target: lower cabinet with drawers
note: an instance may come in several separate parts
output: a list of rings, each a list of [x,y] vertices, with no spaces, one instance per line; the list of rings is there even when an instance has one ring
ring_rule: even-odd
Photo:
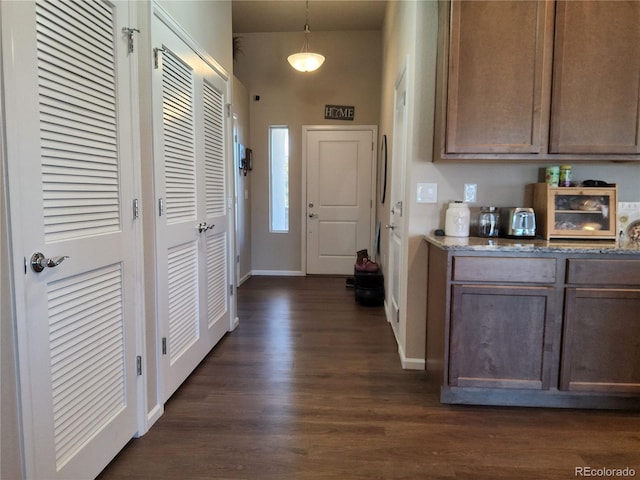
[[[426,356],[427,374],[440,386],[440,398],[443,403],[591,408],[640,408],[640,255],[618,255],[606,253],[513,252],[448,250],[429,244],[428,306]]]

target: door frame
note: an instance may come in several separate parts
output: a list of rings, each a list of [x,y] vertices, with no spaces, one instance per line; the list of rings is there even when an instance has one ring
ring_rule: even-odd
[[[393,227],[400,230],[400,240],[398,258],[392,258],[392,244],[394,229],[388,229],[387,243],[389,247],[388,254],[389,269],[386,286],[388,294],[385,299],[385,309],[387,320],[391,325],[404,363],[404,349],[406,338],[406,300],[407,282],[406,275],[402,275],[403,265],[407,265],[407,241],[408,229],[407,222],[409,202],[408,201],[406,184],[408,143],[409,134],[408,129],[409,103],[408,98],[409,92],[409,59],[405,58],[394,84],[393,115],[393,125],[391,137],[392,147],[392,156],[388,212],[389,224],[393,224],[394,216],[393,212],[394,207],[393,202],[398,198],[402,203],[402,210],[400,216],[402,220],[401,225]],[[402,100],[403,104],[403,125],[402,131],[398,132],[397,123],[397,114],[400,92],[404,92]],[[397,306],[397,312],[394,308],[392,296],[396,286],[398,291]],[[394,285],[394,269],[398,269],[397,281],[398,285]],[[395,192],[396,188],[401,192]]]
[[[301,186],[301,255],[301,267],[303,275],[307,276],[307,229],[306,225],[307,219],[307,164],[308,160],[307,155],[307,136],[309,132],[316,131],[337,131],[335,132],[367,130],[372,132],[373,143],[372,148],[370,197],[371,195],[370,224],[370,234],[368,250],[371,258],[375,259],[374,243],[376,212],[377,207],[376,196],[377,191],[376,186],[377,143],[378,125],[349,125],[345,126],[337,125],[302,125]],[[356,252],[354,252],[354,264],[355,262]]]

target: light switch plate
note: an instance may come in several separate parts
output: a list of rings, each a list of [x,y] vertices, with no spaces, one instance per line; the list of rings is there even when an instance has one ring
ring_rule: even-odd
[[[417,183],[417,203],[437,203],[437,183]]]
[[[472,203],[476,202],[477,190],[477,184],[464,184],[464,202],[471,203]]]

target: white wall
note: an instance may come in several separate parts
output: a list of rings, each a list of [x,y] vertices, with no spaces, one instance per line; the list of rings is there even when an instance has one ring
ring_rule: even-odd
[[[302,126],[324,124],[351,125],[377,125],[379,118],[380,71],[381,65],[380,32],[363,31],[353,32],[311,32],[311,48],[326,55],[326,62],[318,71],[304,74],[292,69],[285,58],[290,54],[299,51],[304,38],[301,31],[292,33],[263,33],[241,34],[242,53],[237,60],[234,73],[248,89],[250,101],[250,146],[254,152],[254,169],[251,173],[252,241],[252,271],[298,273],[305,269],[301,264],[302,164]],[[290,135],[290,230],[288,234],[269,233],[268,190],[268,129],[270,125],[288,125]],[[353,122],[323,120],[325,104],[355,105],[355,118]],[[261,100],[254,100],[257,94]]]
[[[157,0],[157,2],[194,40],[230,74],[233,70],[232,46],[231,0]]]

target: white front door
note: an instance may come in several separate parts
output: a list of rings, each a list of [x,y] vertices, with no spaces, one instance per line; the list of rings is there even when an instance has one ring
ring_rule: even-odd
[[[162,345],[162,397],[165,402],[224,334],[230,329],[230,287],[231,283],[229,251],[234,249],[229,237],[230,219],[226,189],[227,139],[227,119],[226,115],[227,81],[202,59],[162,21],[154,16],[152,38],[158,62],[153,75],[154,136],[154,185],[158,208],[156,220],[158,319]]]
[[[388,229],[389,233],[389,257],[388,300],[387,304],[389,320],[392,324],[395,334],[399,342],[402,334],[400,326],[400,313],[401,300],[403,293],[400,275],[403,255],[404,229],[404,210],[406,157],[407,139],[406,128],[407,124],[406,83],[406,75],[404,71],[395,87],[394,96],[394,119],[392,139],[392,164],[390,198],[389,204],[390,208]]]
[[[94,478],[137,431],[136,325],[142,320],[136,306],[140,298],[136,257],[140,229],[132,208],[139,168],[134,151],[130,63],[135,63],[135,54],[129,55],[123,27],[130,27],[127,4],[104,2],[2,2],[3,71],[12,237],[14,257],[21,404],[26,477],[37,479]]]
[[[333,128],[315,129],[306,126],[303,135],[306,141],[306,208],[306,246],[307,274],[353,274],[357,251],[366,248],[372,256],[372,227],[373,221],[372,176],[375,153],[375,128],[347,129]]]

